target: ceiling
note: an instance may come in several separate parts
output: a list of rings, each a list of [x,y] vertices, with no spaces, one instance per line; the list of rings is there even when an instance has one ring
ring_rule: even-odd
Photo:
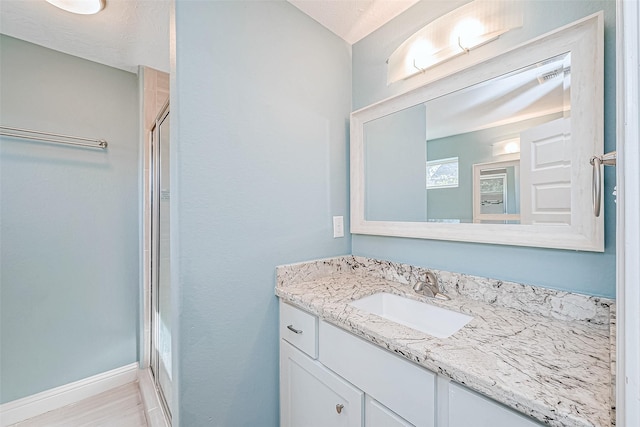
[[[419,1],[420,0],[286,0],[349,43],[353,44],[365,37]]]
[[[0,0],[0,33],[28,41],[42,46],[128,71],[136,72],[138,65],[144,65],[169,72],[169,22],[170,0],[107,0],[105,9],[96,15],[76,15],[57,8],[42,0]]]
[[[95,15],[75,15],[61,10],[42,0],[0,0],[0,33],[31,42],[45,47],[135,73],[139,64],[169,72],[169,25],[171,0],[106,0],[106,9]],[[420,0],[287,0],[293,5],[351,44],[355,43]]]

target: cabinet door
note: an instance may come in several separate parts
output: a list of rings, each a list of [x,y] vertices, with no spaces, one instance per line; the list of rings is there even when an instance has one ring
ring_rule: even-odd
[[[449,414],[449,427],[539,427],[542,425],[532,419],[505,407],[490,399],[475,393],[458,384],[451,382],[449,385],[449,399],[448,406]]]
[[[413,425],[408,422],[373,398],[367,395],[365,398],[365,427],[413,427]]]
[[[361,427],[364,394],[352,385],[336,375],[283,340],[280,340],[280,386],[281,408],[281,427]]]

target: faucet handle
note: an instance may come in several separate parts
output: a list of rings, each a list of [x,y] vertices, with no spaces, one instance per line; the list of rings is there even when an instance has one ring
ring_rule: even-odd
[[[435,297],[435,294],[429,284],[425,282],[418,281],[413,287],[414,291],[422,294],[429,297]]]
[[[437,297],[438,294],[443,295],[439,292],[438,281],[436,276],[432,271],[427,271],[425,275],[425,282],[419,281],[415,284],[413,288],[415,292],[420,293],[426,296],[431,297]]]
[[[425,275],[425,280],[426,284],[433,288],[438,289],[438,280],[436,276],[433,272],[429,271],[427,271]]]

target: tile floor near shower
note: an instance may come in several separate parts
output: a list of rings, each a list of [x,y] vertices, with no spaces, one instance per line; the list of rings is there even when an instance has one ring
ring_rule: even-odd
[[[147,427],[147,423],[145,415],[145,409],[142,400],[138,382],[132,382],[86,399],[81,401],[15,424],[9,427],[87,427],[91,426],[110,427]]]

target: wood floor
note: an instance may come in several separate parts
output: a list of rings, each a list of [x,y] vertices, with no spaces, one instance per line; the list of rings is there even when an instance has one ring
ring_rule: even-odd
[[[13,425],[10,427],[106,427],[147,427],[144,408],[137,381],[113,389],[68,406],[49,412]]]

